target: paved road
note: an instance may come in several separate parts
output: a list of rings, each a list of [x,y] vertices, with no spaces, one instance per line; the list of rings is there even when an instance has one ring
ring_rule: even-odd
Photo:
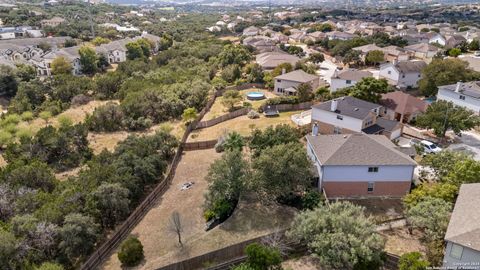
[[[463,132],[461,137],[458,138],[461,140],[461,143],[458,143],[450,145],[447,149],[454,151],[458,151],[473,155],[474,159],[480,161],[480,135],[470,132]]]

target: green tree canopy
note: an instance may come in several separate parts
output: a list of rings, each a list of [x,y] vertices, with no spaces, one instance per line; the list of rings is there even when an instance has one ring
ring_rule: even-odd
[[[80,59],[81,68],[83,73],[91,75],[95,73],[97,71],[98,67],[98,58],[95,51],[91,48],[86,46],[84,46],[79,49]]]
[[[54,59],[51,64],[51,71],[53,75],[66,74],[71,74],[72,70],[72,66],[65,57],[61,56]]]
[[[455,105],[451,102],[441,100],[431,104],[427,109],[426,112],[418,117],[416,122],[418,126],[430,129],[432,129],[437,137],[445,137],[446,132],[451,129],[457,134],[459,134],[463,131],[472,129],[480,124],[480,117],[478,116],[472,111],[460,106]]]
[[[422,254],[419,252],[411,252],[403,254],[400,258],[399,263],[399,270],[427,270],[427,269],[430,265],[428,261],[427,261],[422,258]]]
[[[369,51],[366,57],[366,62],[369,63],[376,65],[382,63],[384,60],[384,56],[385,58],[383,51],[378,50]]]
[[[388,86],[388,82],[384,79],[376,79],[372,77],[365,77],[360,81],[353,86],[349,88],[350,96],[351,96],[367,101],[375,103],[379,102],[383,93],[387,93],[389,90]]]
[[[142,243],[136,237],[130,236],[120,245],[120,249],[118,253],[118,257],[122,265],[129,267],[135,266],[139,264],[143,259],[144,258],[143,247]]]
[[[384,246],[384,242],[381,236],[376,233],[375,229],[375,225],[371,220],[365,216],[363,207],[357,206],[349,202],[336,202],[327,206],[320,206],[314,209],[301,212],[296,216],[290,229],[286,234],[291,238],[306,244],[309,249],[319,260],[321,265],[329,268],[338,269],[354,269],[364,264],[369,264],[371,267],[365,269],[376,269],[381,262],[381,258]]]

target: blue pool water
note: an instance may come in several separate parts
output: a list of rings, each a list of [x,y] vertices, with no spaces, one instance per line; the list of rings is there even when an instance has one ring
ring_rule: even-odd
[[[264,99],[265,97],[264,93],[260,92],[250,92],[247,94],[247,98],[250,100],[257,100]]]

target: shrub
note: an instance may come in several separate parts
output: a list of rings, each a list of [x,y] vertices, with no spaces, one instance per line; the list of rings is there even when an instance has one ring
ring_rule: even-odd
[[[220,137],[214,147],[215,151],[218,153],[220,153],[224,151],[225,150],[224,146],[225,142],[225,138],[223,136],[221,137]]]
[[[149,128],[153,125],[153,121],[150,118],[140,117],[136,119],[130,118],[128,118],[123,121],[123,125],[130,130],[135,131],[144,130]]]
[[[321,201],[322,201],[322,197],[320,193],[318,191],[312,190],[308,192],[302,197],[302,208],[305,209],[309,209],[311,210],[318,206]]]
[[[399,262],[399,270],[426,270],[429,265],[428,261],[422,259],[422,254],[418,252],[409,252],[411,253],[406,253],[401,256]]]
[[[210,210],[206,210],[204,213],[204,217],[206,221],[210,221],[212,219],[216,217],[214,216],[216,216],[214,212]]]
[[[94,110],[93,114],[88,116],[85,121],[89,129],[90,130],[99,132],[100,131],[105,131],[109,132],[121,130],[123,126],[124,115],[119,105],[112,103],[107,103],[107,104],[99,107]]]
[[[247,108],[251,108],[252,106],[253,105],[249,102],[245,101],[243,103],[243,107]]]
[[[260,117],[260,114],[254,110],[252,110],[248,112],[247,117],[250,119],[256,119]]]
[[[71,101],[71,105],[74,106],[84,105],[88,103],[92,100],[92,98],[83,94],[79,94],[79,95],[74,96]]]
[[[281,264],[282,260],[280,252],[276,249],[269,247],[256,243],[252,243],[245,248],[245,252],[247,255],[247,263],[252,269],[259,270],[270,269],[275,266],[279,266]]]
[[[33,120],[34,116],[34,114],[30,111],[26,111],[21,114],[21,119],[24,121],[29,121]]]
[[[294,96],[281,96],[279,97],[278,97],[267,99],[264,105],[271,105],[288,104],[298,104],[299,102],[299,101],[298,97]]]
[[[121,244],[119,254],[118,252],[118,257],[122,265],[129,266],[135,266],[139,264],[143,259],[144,257],[143,250],[143,246],[139,240],[136,237],[130,236]]]

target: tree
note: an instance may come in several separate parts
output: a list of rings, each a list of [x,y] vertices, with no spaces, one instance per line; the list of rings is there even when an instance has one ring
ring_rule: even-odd
[[[312,53],[311,55],[310,53],[309,60],[316,64],[323,62],[325,59],[324,55],[321,53]]]
[[[44,120],[46,125],[48,125],[49,120],[52,116],[52,113],[48,111],[43,111],[39,113],[39,117],[43,120]]]
[[[438,90],[438,86],[452,84],[456,83],[460,81],[471,81],[479,78],[479,73],[475,72],[468,68],[468,63],[459,59],[435,59],[425,67],[422,71],[422,78],[419,82],[419,88],[422,94],[426,96],[432,96],[436,95]]]
[[[287,234],[291,239],[305,243],[310,251],[319,259],[321,265],[329,268],[338,269],[354,269],[366,264],[371,266],[365,269],[374,269],[379,267],[384,246],[384,242],[381,236],[376,233],[375,225],[370,218],[365,217],[364,208],[348,202],[341,201],[330,204],[330,206],[320,206],[312,210],[308,210],[297,214],[290,229]]]
[[[122,220],[128,216],[130,200],[129,199],[129,190],[123,187],[118,183],[103,183],[92,193],[88,199],[87,206],[91,212],[95,215],[100,222],[103,228],[112,228]]]
[[[311,101],[313,98],[313,91],[312,86],[308,83],[302,83],[298,85],[297,90],[297,96],[299,100],[299,102],[304,102]]]
[[[222,97],[221,104],[226,107],[230,111],[234,109],[236,104],[237,104],[244,99],[243,98],[238,90],[228,90],[224,92]]]
[[[97,75],[95,78],[95,88],[96,96],[100,99],[112,99],[119,90],[124,80],[122,73],[118,72],[108,72],[100,76]]]
[[[226,136],[223,146],[225,150],[229,151],[233,151],[237,150],[238,151],[242,151],[243,147],[245,146],[245,142],[243,137],[238,133],[234,131],[233,131]]]
[[[37,73],[35,67],[31,66],[33,65],[23,64],[16,64],[17,71],[16,72],[17,76],[20,80],[21,81],[28,82],[36,78]]]
[[[194,108],[186,108],[183,112],[182,116],[182,120],[187,124],[189,124],[197,118],[197,110]]]
[[[308,158],[304,149],[300,143],[289,143],[274,146],[263,150],[259,156],[253,160],[252,167],[254,171],[253,180],[253,186],[262,197],[267,200],[288,198],[293,194],[299,193],[305,191],[311,184],[312,175],[311,170],[312,163]]]
[[[3,95],[11,96],[15,96],[18,86],[17,75],[14,69],[8,66],[4,65],[0,65],[0,94]]]
[[[98,226],[91,217],[76,213],[66,215],[63,226],[60,230],[61,241],[59,245],[60,250],[65,254],[70,261],[73,262],[77,259],[87,255],[92,252],[98,236],[99,228]]]
[[[443,138],[448,130],[453,130],[456,134],[460,134],[463,130],[469,130],[480,124],[480,117],[473,112],[461,106],[457,106],[450,102],[440,100],[432,104],[427,108],[426,112],[418,117],[416,122],[418,126],[434,130],[435,135]]]
[[[475,160],[471,157],[466,159],[458,161],[454,165],[452,169],[445,178],[446,182],[459,188],[461,184],[466,183],[478,183],[478,177],[480,174],[480,162]]]
[[[238,151],[227,151],[222,156],[222,158],[215,160],[210,167],[206,178],[209,183],[207,192],[205,196],[206,200],[205,205],[206,212],[211,212],[211,216],[215,217],[223,221],[229,216],[235,207],[238,200],[241,194],[246,188],[246,181],[250,173],[248,164],[243,157],[242,152]]]
[[[144,57],[142,47],[136,42],[130,42],[125,45],[127,49],[127,59],[132,60],[137,59],[141,59]]]
[[[21,187],[25,187],[33,189],[38,189],[42,190],[46,192],[51,192],[56,187],[57,181],[53,172],[50,167],[46,164],[39,161],[35,160],[27,164],[22,164],[22,166],[14,165],[18,168],[13,168],[9,167],[10,170],[5,176],[6,181],[12,186],[20,188]]]
[[[64,57],[63,56],[59,56],[52,61],[51,66],[51,71],[53,75],[66,74],[71,74],[72,70],[72,66],[70,62]]]
[[[264,73],[261,66],[260,65],[256,63],[245,65],[244,72],[247,75],[246,80],[247,82],[252,83],[263,83]]]
[[[98,67],[98,58],[95,51],[91,48],[86,46],[82,46],[79,50],[81,69],[83,73],[91,75],[95,73],[97,71]]]
[[[245,46],[239,45],[227,44],[229,45],[225,45],[222,51],[218,56],[218,60],[221,66],[224,67],[235,64],[238,65],[242,66],[246,64],[247,62],[251,60],[251,54]]]
[[[457,48],[453,48],[448,51],[449,56],[457,58],[455,57],[458,57],[462,53],[461,49]]]
[[[342,61],[345,65],[349,65],[353,63],[353,64],[358,66],[361,60],[360,56],[360,52],[355,50],[349,50],[345,55]]]
[[[388,82],[384,79],[376,79],[372,77],[365,77],[360,81],[349,89],[351,96],[367,101],[374,103],[378,103],[381,98],[383,93],[387,93],[389,91],[388,86]]]
[[[90,42],[96,46],[99,46],[103,44],[107,44],[111,42],[109,39],[102,37],[96,37]]]
[[[255,243],[251,243],[245,248],[245,252],[247,256],[247,263],[252,269],[257,270],[275,269],[279,268],[282,261],[281,253],[276,249],[259,244]]]
[[[118,259],[124,266],[131,267],[138,265],[142,261],[144,257],[143,246],[139,239],[130,235],[126,240],[124,240],[120,246],[120,249],[118,253]]]
[[[458,192],[458,187],[452,184],[448,183],[423,183],[418,186],[403,198],[403,202],[407,210],[415,206],[420,202],[425,199],[431,197],[435,198],[439,198],[447,202],[454,203],[454,201]]]
[[[162,51],[167,50],[169,48],[173,45],[173,40],[171,36],[167,34],[163,34],[161,38],[158,45],[159,46],[159,50]]]
[[[428,261],[422,259],[422,254],[419,252],[411,252],[403,254],[400,258],[399,263],[399,270],[426,270],[430,265]]]
[[[412,225],[424,231],[425,235],[425,240],[429,242],[443,239],[449,222],[450,212],[452,209],[452,203],[443,200],[439,198],[427,197],[406,211],[407,218]]]
[[[236,64],[232,64],[234,65],[229,65],[223,68],[221,75],[222,79],[229,83],[233,83],[234,82],[241,77],[241,73],[240,66]]]
[[[183,248],[183,246],[182,237],[181,237],[184,230],[183,222],[182,222],[180,214],[176,211],[174,211],[171,215],[170,220],[169,227],[168,227],[170,231],[176,235],[178,240],[178,244]]]
[[[467,154],[456,151],[444,150],[440,152],[435,154],[430,154],[423,157],[420,163],[423,167],[427,167],[432,170],[434,174],[435,180],[442,182],[446,182],[446,177],[453,169],[457,163],[468,159],[472,159]]]
[[[103,131],[110,132],[121,130],[123,127],[123,123],[125,116],[119,105],[112,102],[110,102],[102,106],[97,107],[91,115],[87,115],[85,122],[89,129],[90,130],[99,132]]]
[[[253,151],[253,156],[259,156],[262,151],[268,148],[276,145],[285,144],[293,142],[298,142],[301,137],[300,133],[297,129],[285,124],[274,126],[270,126],[264,130],[257,129],[253,130],[249,144],[250,149]]]
[[[378,50],[374,50],[369,52],[368,53],[366,56],[366,62],[374,64],[374,65],[379,64],[384,61],[384,55],[383,51]]]
[[[17,241],[14,235],[11,233],[7,231],[2,228],[0,228],[0,242],[2,243],[0,246],[0,268],[3,269],[10,269],[14,268],[12,267],[15,262],[15,257]]]
[[[474,51],[480,50],[480,43],[478,39],[473,39],[475,40],[472,40],[468,46],[469,50]]]

